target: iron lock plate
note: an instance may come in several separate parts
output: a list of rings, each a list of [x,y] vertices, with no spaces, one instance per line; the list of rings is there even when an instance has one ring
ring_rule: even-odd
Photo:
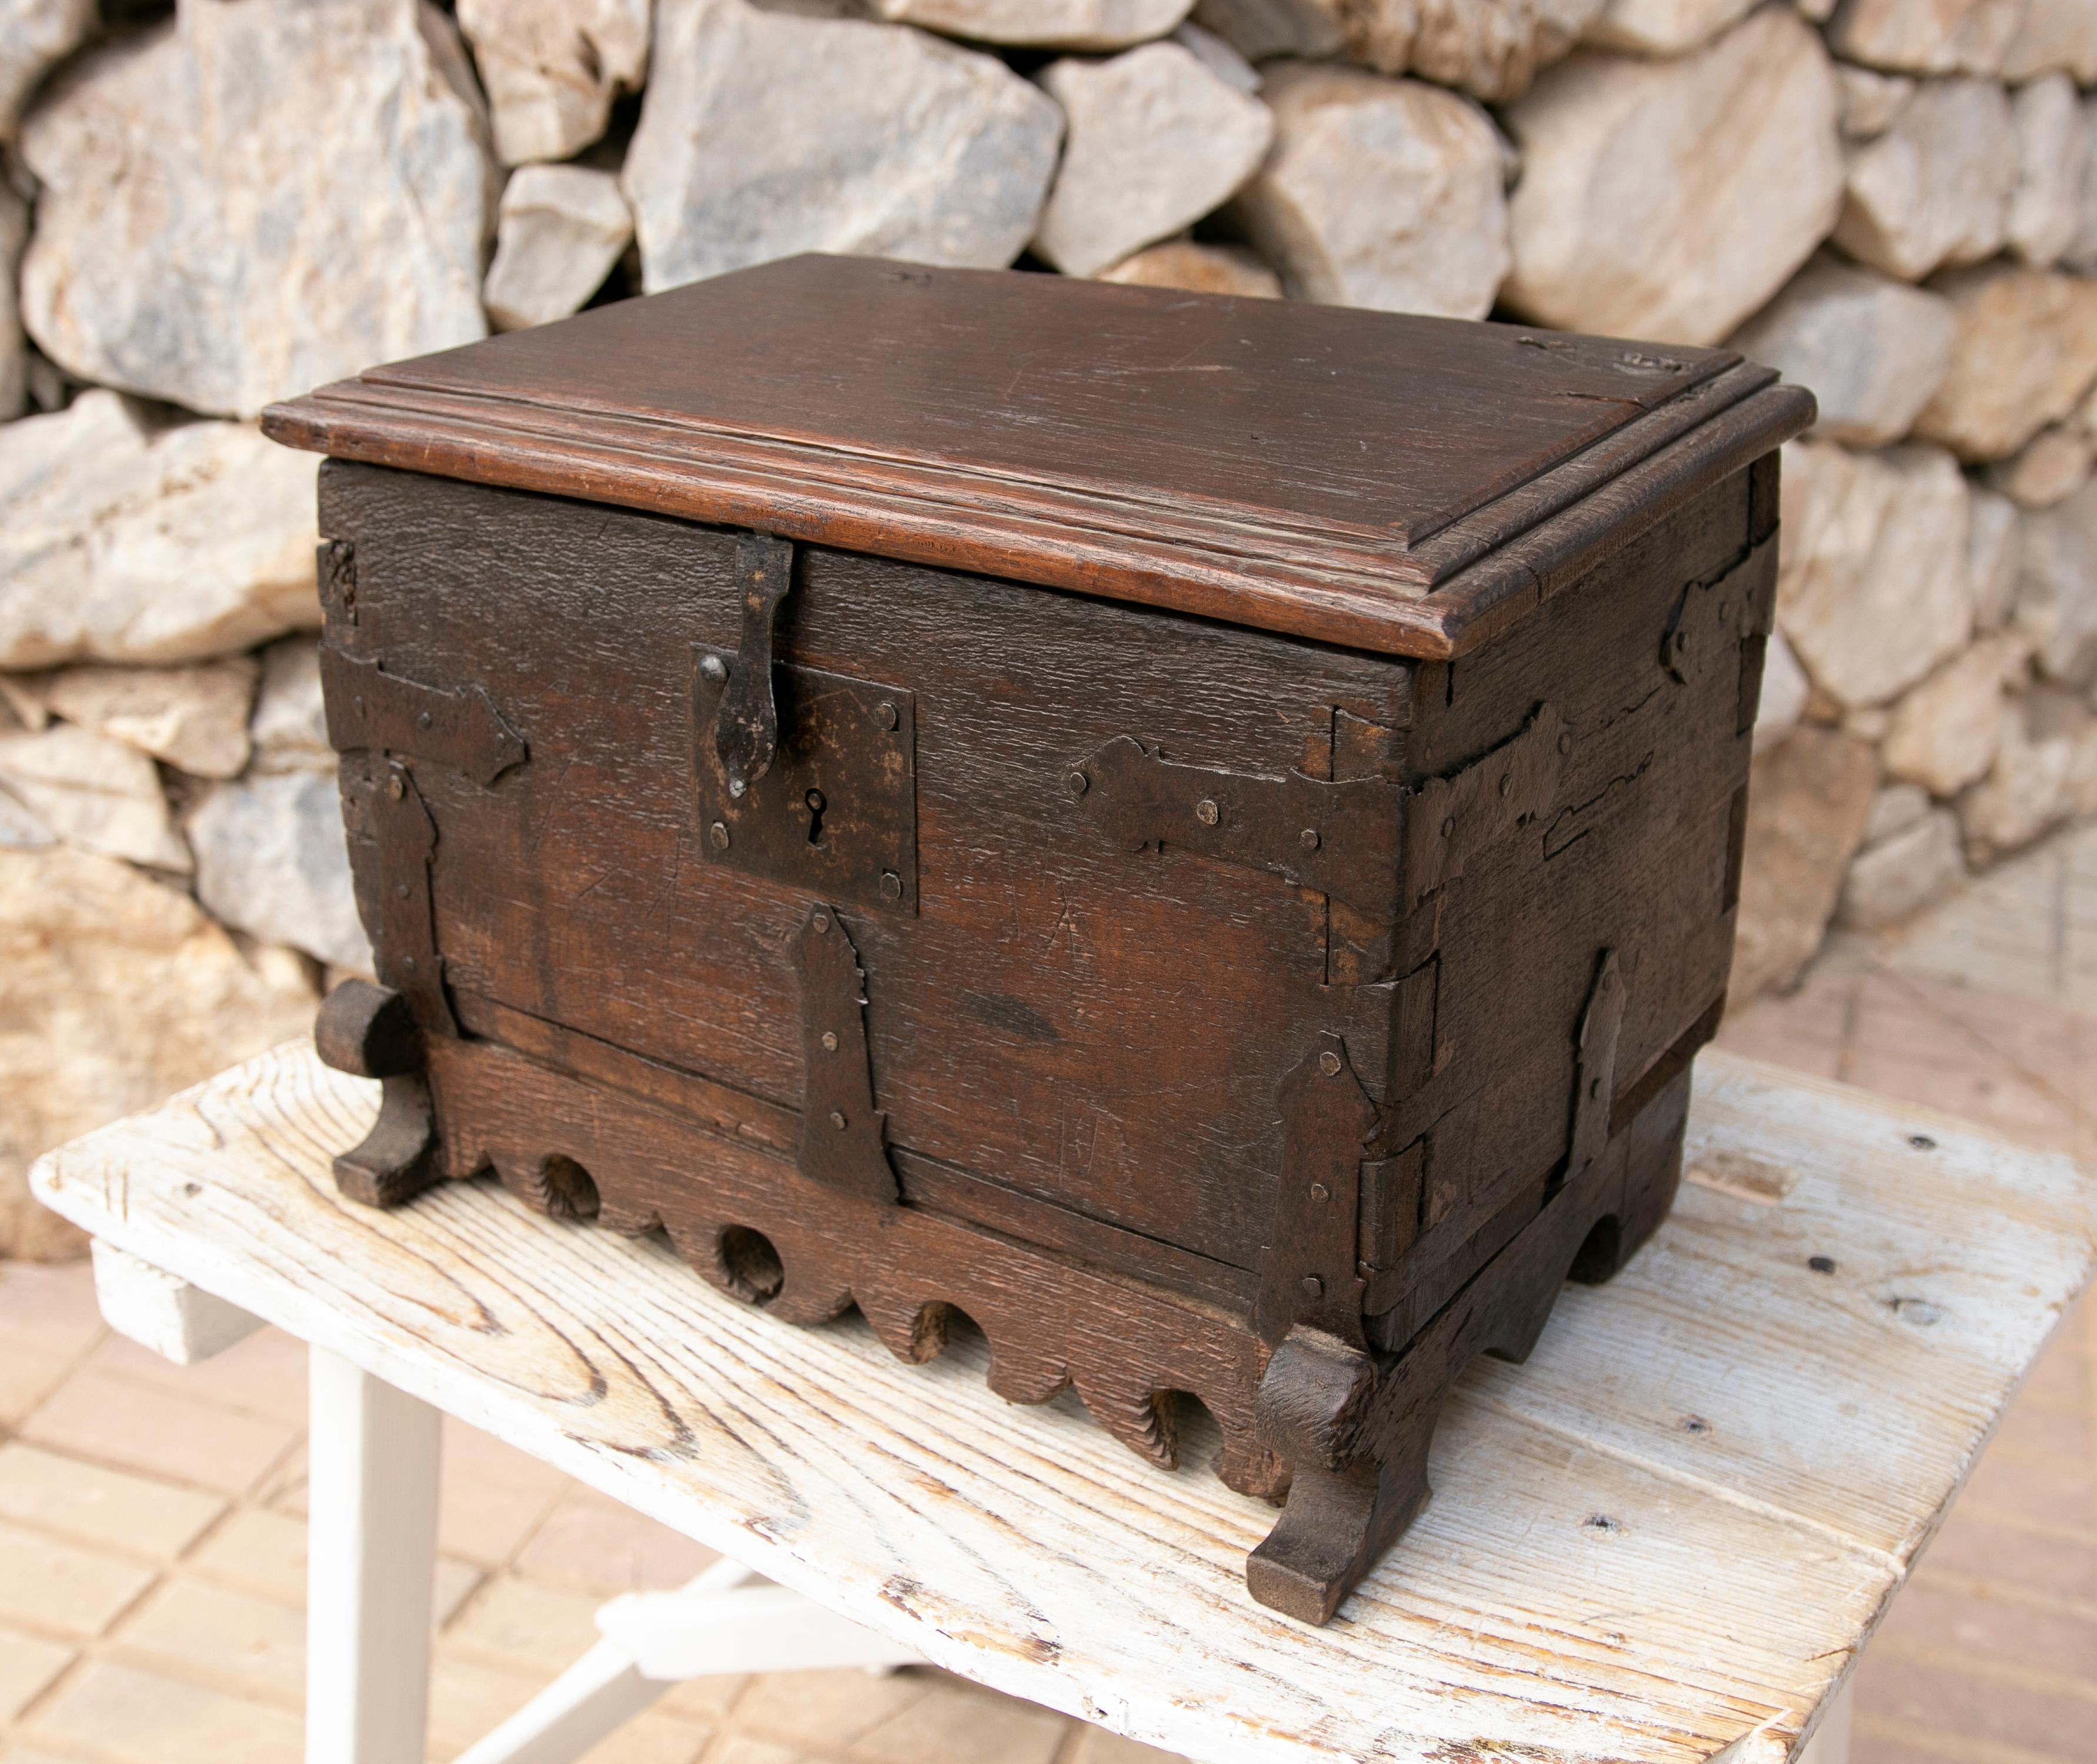
[[[735,673],[737,651],[697,644],[692,648],[691,743],[694,795],[700,849],[708,860],[832,900],[913,915],[917,908],[913,695],[907,691],[807,667],[773,663],[770,669],[777,716],[777,745],[773,761],[738,794],[733,792],[715,738],[720,701]]]

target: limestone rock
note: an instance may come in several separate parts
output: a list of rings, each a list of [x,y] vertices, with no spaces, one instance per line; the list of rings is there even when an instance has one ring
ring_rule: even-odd
[[[1799,724],[1804,712],[1810,689],[1807,676],[1781,632],[1773,631],[1768,635],[1752,747],[1758,755],[1781,740]]]
[[[2053,509],[2023,518],[2020,563],[2014,615],[2016,627],[2032,641],[2034,662],[2045,676],[2073,687],[2086,687],[2097,676],[2097,481]]]
[[[265,404],[383,362],[476,339],[486,332],[479,298],[483,242],[492,205],[492,161],[471,77],[449,21],[409,0],[225,0],[181,7],[173,24],[93,51],[24,125],[21,154],[43,185],[21,282],[24,324],[46,356],[79,377],[222,415],[254,415]]]
[[[2064,72],[2082,86],[2097,85],[2097,11],[2086,0],[2027,0],[2020,28],[2006,53],[2001,71],[2003,77],[2013,84],[2053,71]]]
[[[1562,58],[1601,11],[1607,0],[1338,0],[1337,8],[1349,57],[1387,75],[1410,72],[1441,84],[1458,87],[1483,100],[1504,103],[1526,93],[1539,69]]]
[[[1718,342],[1767,302],[1828,234],[1841,204],[1843,171],[1837,129],[1839,88],[1817,35],[1784,8],[1758,11],[1717,41],[1674,61],[1644,61],[1583,50],[1548,72],[1508,116],[1525,165],[1510,205],[1513,270],[1502,298],[1528,317],[1562,328],[1700,345]]]
[[[119,862],[60,847],[37,852],[0,851],[0,1256],[51,1258],[79,1252],[79,1233],[28,1199],[24,1178],[33,1158],[310,1028],[317,998],[300,965],[278,950],[247,956],[186,895]]]
[[[5,788],[0,786],[0,850],[44,850],[59,843],[57,834],[28,807]],[[4,1245],[0,1245],[0,1255],[6,1254]]]
[[[1893,125],[1915,94],[1918,84],[1912,77],[1880,73],[1873,70],[1843,64],[1837,68],[1841,92],[1841,130],[1846,140],[1862,141],[1876,138]]]
[[[1508,265],[1505,144],[1481,109],[1460,97],[1415,81],[1389,81],[1348,68],[1291,62],[1270,68],[1264,90],[1278,124],[1275,147],[1231,210],[1264,258],[1280,270],[1285,288],[1297,297],[1339,304],[1469,318],[1485,317]]]
[[[1784,461],[1782,558],[1778,592],[1778,623],[1816,684],[1846,710],[1880,706],[1924,678],[1967,643],[1973,622],[1968,567],[1969,500],[1966,483],[1952,457],[1937,449],[1909,446],[1878,454],[1855,455],[1831,443],[1788,444]]]
[[[153,761],[132,746],[81,728],[55,722],[40,732],[0,736],[0,782],[61,839],[77,847],[182,874],[192,869],[190,854],[173,826]]]
[[[1866,847],[1853,860],[1844,882],[1837,915],[1841,924],[1860,930],[1877,929],[1903,920],[1951,887],[1963,875],[1959,816],[1950,809],[1933,809],[1910,826]]]
[[[140,669],[93,666],[68,670],[51,681],[47,698],[49,710],[67,721],[119,741],[196,777],[221,780],[238,775],[249,759],[247,720],[259,670],[252,658],[244,657],[176,669]]]
[[[1916,434],[1943,442],[1970,462],[1998,459],[2016,453],[2042,427],[2069,414],[2097,379],[2097,282],[2008,265],[1989,265],[1946,278],[1938,284],[1957,307],[1959,323],[1950,368],[1916,421]]]
[[[496,253],[482,293],[490,320],[498,330],[525,328],[569,315],[580,309],[603,282],[633,236],[633,221],[615,173],[574,165],[527,165],[510,175],[500,204]]]
[[[1999,738],[2003,663],[1999,643],[1985,641],[1972,645],[1898,701],[1881,748],[1881,759],[1889,777],[1916,783],[1937,797],[1950,798],[1985,774],[1994,762]]]
[[[505,164],[569,159],[603,135],[615,96],[641,87],[647,62],[650,33],[650,0],[458,0],[457,24],[472,47],[487,93],[496,151]]]
[[[2097,274],[2097,94],[2084,99],[2082,112],[2085,129],[2091,149],[2077,204],[2076,231],[2060,260],[2061,266],[2084,274]]]
[[[2007,215],[2007,239],[2010,246],[2026,264],[2043,269],[2058,261],[2074,242],[2078,226],[2082,187],[2091,157],[2091,144],[2073,83],[2065,73],[2055,72],[2034,80],[2015,93],[2011,104],[2018,142],[2019,170]]]
[[[334,774],[337,758],[328,740],[317,644],[309,639],[293,637],[263,651],[260,683],[248,730],[253,753],[252,775],[319,771]]]
[[[1067,274],[1088,276],[1180,230],[1221,204],[1257,169],[1275,135],[1275,120],[1265,105],[1225,83],[1179,43],[1150,43],[1105,61],[1062,59],[1042,71],[1040,82],[1064,111],[1066,149],[1032,243],[1037,254]]]
[[[20,324],[16,290],[19,265],[29,230],[28,206],[8,182],[0,168],[0,422],[21,415],[28,400],[26,341]]]
[[[2008,101],[1998,84],[1980,79],[1925,81],[1884,134],[1849,152],[1845,202],[1833,236],[1850,256],[1906,280],[1919,280],[1942,265],[1973,264],[1994,254],[2003,244],[2018,169],[2018,139]]]
[[[1583,41],[1598,46],[1653,56],[1674,56],[1699,46],[1734,24],[1754,7],[1757,0],[1609,0],[1602,13],[1586,27]]]
[[[1099,51],[1126,48],[1167,35],[1189,13],[1192,0],[873,0],[873,10],[881,18],[981,42],[1039,49]]]
[[[2015,596],[2020,566],[2021,536],[2018,511],[2007,497],[1989,489],[1975,488],[1972,493],[1968,554],[1968,571],[1977,630],[1988,633],[1999,628],[2008,617]]]
[[[2090,479],[2097,444],[2081,425],[2061,424],[2042,430],[2014,457],[1989,468],[1988,483],[2025,509],[2038,510],[2052,506],[2075,493]]]
[[[0,142],[13,140],[24,106],[47,72],[84,42],[99,20],[95,0],[7,0],[0,7]]]
[[[1009,263],[1031,237],[1055,168],[1062,121],[1053,102],[994,59],[895,25],[757,13],[736,0],[659,0],[654,71],[622,177],[637,228],[646,287],[650,292],[798,252],[815,250],[900,257],[947,266],[999,267]]]
[[[1820,405],[1815,436],[1862,446],[1883,445],[1904,436],[1949,367],[1957,322],[1949,300],[1823,255],[1808,265],[1775,300],[1731,339],[1728,346],[1813,391]]]
[[[1764,991],[1791,986],[1818,949],[1835,908],[1848,865],[1861,842],[1879,781],[1876,756],[1870,746],[1837,732],[1805,724],[1752,764],[1734,956],[1728,986],[1728,998],[1736,1006]]]
[[[315,457],[274,445],[247,426],[205,421],[152,430],[139,409],[115,392],[87,392],[63,412],[0,427],[0,668],[27,669],[87,659],[146,664],[199,661],[237,652],[286,631],[320,623],[313,576]]]
[[[1877,68],[1915,73],[1998,73],[2020,28],[2027,0],[1842,0],[1827,28],[1830,46],[1845,59]]]
[[[1095,279],[1118,283],[1164,287],[1254,298],[1279,298],[1282,291],[1279,277],[1248,250],[1177,240],[1151,247],[1101,272]]]
[[[1913,783],[1896,782],[1883,784],[1876,794],[1864,834],[1865,846],[1874,845],[1924,820],[1933,807],[1928,792]]]
[[[1172,32],[1170,40],[1193,55],[1206,70],[1232,90],[1249,97],[1259,94],[1263,80],[1258,69],[1226,39],[1191,21],[1183,23]]]
[[[1337,0],[1197,0],[1191,15],[1196,23],[1228,41],[1238,52],[1254,63],[1280,59],[1320,59],[1338,54],[1344,43]]]
[[[373,957],[355,905],[337,783],[332,775],[309,771],[252,777],[214,788],[190,818],[187,830],[195,851],[198,897],[221,921],[262,941],[297,948],[326,963],[369,974]]]
[[[2002,713],[2002,731],[1996,760],[1987,777],[1961,798],[1958,809],[1969,858],[1977,868],[2027,844],[2066,818],[2074,808],[2074,781],[2078,744],[2073,734],[2035,733],[2020,707],[2006,704]]]

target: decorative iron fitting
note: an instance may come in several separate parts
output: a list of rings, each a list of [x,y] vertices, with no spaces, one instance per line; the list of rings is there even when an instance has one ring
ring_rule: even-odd
[[[1360,1171],[1364,1143],[1375,1128],[1378,1111],[1351,1066],[1342,1038],[1324,1032],[1317,1044],[1281,1082],[1278,1096],[1285,1132],[1279,1191],[1260,1260],[1254,1325],[1263,1341],[1278,1345],[1296,1324],[1304,1324],[1359,1346],[1363,1343],[1362,1303],[1364,1285],[1358,1264]]]
[[[739,799],[769,770],[779,747],[779,719],[773,681],[776,627],[780,607],[790,588],[794,551],[791,542],[750,533],[737,541],[736,569],[741,591],[740,637],[735,660],[716,705],[712,739],[730,798]]]
[[[1407,794],[1404,821],[1403,880],[1399,905],[1403,912],[1462,873],[1468,862],[1514,829],[1540,816],[1554,801],[1565,757],[1573,745],[1561,713],[1547,703],[1539,707],[1517,735],[1455,773],[1425,781]]]
[[[1576,1177],[1602,1155],[1609,1136],[1618,1044],[1628,993],[1616,951],[1606,950],[1602,952],[1596,978],[1578,1026],[1576,1084],[1565,1180]]]
[[[436,950],[430,871],[437,843],[437,829],[407,765],[396,759],[374,769],[371,814],[379,851],[381,935],[376,945],[379,980],[406,998],[417,1024],[425,1031],[456,1036],[458,1031],[444,985],[441,959]]]
[[[884,1144],[886,1115],[874,1106],[865,1019],[865,980],[853,945],[833,908],[820,903],[810,912],[795,942],[794,958],[800,983],[804,1068],[804,1099],[797,1162],[801,1175],[820,1184],[877,1202],[894,1205],[900,1191]]]
[[[321,650],[321,666],[329,740],[338,752],[377,750],[407,754],[451,767],[485,787],[528,758],[527,743],[501,717],[479,685],[453,691],[425,685],[384,672],[380,661],[355,657],[329,644]]]
[[[1386,922],[1397,917],[1403,787],[1381,778],[1323,781],[1293,770],[1280,779],[1168,761],[1124,735],[1107,742],[1067,775],[1066,786],[1078,808],[1129,850],[1177,844],[1225,861],[1269,870]]]

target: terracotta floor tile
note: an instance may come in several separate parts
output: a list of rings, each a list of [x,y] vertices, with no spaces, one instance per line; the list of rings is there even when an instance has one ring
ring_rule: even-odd
[[[944,1764],[1050,1764],[1069,1730],[1066,1718],[1053,1712],[995,1693],[946,1674],[939,1674],[924,1696],[867,1730],[849,1749],[850,1757],[873,1764],[922,1764],[935,1757]]]
[[[503,1574],[496,1577],[468,1602],[446,1630],[447,1642],[455,1649],[505,1669],[534,1672],[547,1679],[565,1669],[599,1639],[593,1619],[601,1601],[593,1596],[554,1590]]]
[[[2097,1614],[2082,1618],[2008,1600],[1967,1595],[1920,1578],[1902,1589],[1869,1646],[1871,1654],[1883,1649],[1922,1656],[1949,1650],[1968,1657],[1977,1664],[2012,1667],[2055,1678],[2097,1684]]]
[[[253,1700],[243,1699],[110,1661],[94,1661],[61,1690],[29,1724],[28,1738],[130,1764],[297,1764],[303,1753],[302,1722],[296,1714]]]
[[[186,1398],[207,1400],[239,1412],[269,1416],[302,1432],[307,1423],[307,1372],[309,1350],[295,1338],[274,1329],[265,1328],[212,1359],[191,1365],[177,1364],[120,1336],[110,1336],[95,1351],[92,1363],[112,1373],[161,1386]]]
[[[563,1473],[448,1416],[443,1425],[444,1472],[439,1530],[440,1546],[444,1552],[487,1568],[505,1565],[542,1524],[553,1506],[571,1483]]]
[[[304,1660],[303,1612],[298,1607],[256,1598],[184,1577],[165,1582],[123,1624],[116,1639],[117,1652],[133,1664],[252,1695],[296,1709],[303,1701]]]
[[[51,1393],[75,1363],[78,1356],[31,1343],[10,1340],[0,1345],[0,1430],[11,1430]]]
[[[21,1437],[46,1447],[234,1495],[247,1490],[296,1441],[296,1429],[275,1420],[240,1413],[89,1368],[77,1373],[28,1418],[21,1429]]]
[[[72,1357],[85,1353],[105,1332],[94,1294],[92,1276],[88,1263],[46,1264],[0,1260],[0,1337]]]
[[[2010,1452],[2048,1462],[2064,1469],[2075,1468],[2097,1473],[2097,1463],[2093,1463],[2088,1412],[2079,1406],[2071,1407],[2029,1398],[2012,1404],[1999,1426],[1989,1450],[1998,1444]]]
[[[563,1494],[516,1556],[516,1569],[533,1581],[607,1598],[628,1591],[669,1590],[681,1586],[719,1559],[716,1553],[651,1519],[576,1485]]]
[[[185,1572],[230,1589],[287,1605],[300,1605],[304,1600],[307,1552],[306,1526],[304,1519],[257,1507],[247,1507],[233,1513],[184,1559]],[[457,1559],[440,1556],[433,1589],[433,1620],[440,1629],[484,1578],[482,1569]]]
[[[2050,1684],[2025,1674],[1976,1672],[1948,1649],[1921,1657],[1898,1651],[1867,1651],[1856,1669],[1859,1705],[1867,1699],[1876,1718],[1982,1744],[2012,1746],[2033,1754],[2088,1764],[2087,1741],[2097,1728],[2097,1685]]]
[[[24,1629],[68,1636],[90,1637],[99,1635],[144,1594],[157,1578],[159,1569],[137,1561],[97,1552],[11,1525],[0,1524],[0,1617]]]
[[[814,1754],[742,1731],[724,1734],[703,1755],[703,1764],[825,1764]]]
[[[0,1724],[14,1719],[77,1657],[74,1649],[60,1643],[0,1627]],[[0,1757],[12,1757],[0,1748]]]
[[[733,1710],[735,1727],[808,1750],[843,1753],[863,1736],[927,1695],[929,1673],[918,1668],[878,1677],[850,1670],[770,1674],[754,1678]]]
[[[544,1685],[544,1678],[529,1673],[501,1670],[460,1657],[440,1646],[433,1663],[430,1693],[429,1753],[433,1764],[440,1764],[475,1742],[523,1705]]]
[[[2097,1477],[2086,1465],[2067,1469],[2051,1460],[2034,1461],[1991,1445],[1959,1497],[1960,1510],[1998,1518],[2022,1518],[2059,1529],[2077,1532],[2097,1542]]]
[[[1858,1714],[1854,1722],[1850,1764],[2054,1764],[2051,1760],[2027,1760],[2018,1753],[2006,1753],[1999,1749],[1981,1749],[1959,1737],[1920,1732],[1904,1726]]]
[[[1939,1571],[1961,1576],[1999,1594],[2014,1595],[2020,1593],[2097,1609],[2097,1543],[2086,1543],[2047,1530],[2017,1525],[1955,1508],[1928,1548],[1924,1560]]]
[[[670,1717],[656,1709],[644,1713],[585,1753],[580,1764],[693,1764],[704,1754],[713,1736],[710,1729]]]
[[[169,1557],[182,1551],[225,1511],[225,1502],[219,1497],[93,1464],[20,1442],[0,1446],[0,1517],[39,1527],[79,1540],[153,1557]]]
[[[1180,1764],[1179,1755],[1158,1749],[1088,1725],[1082,1727],[1062,1764]]]

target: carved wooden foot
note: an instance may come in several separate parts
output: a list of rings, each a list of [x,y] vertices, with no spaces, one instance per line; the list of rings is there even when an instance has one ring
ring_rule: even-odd
[[[334,1171],[339,1191],[360,1203],[383,1207],[401,1204],[432,1184],[440,1175],[435,1115],[425,1072],[425,1053],[421,1035],[403,996],[359,978],[340,983],[323,1002],[316,1025],[315,1044],[322,1061],[338,1070],[382,1082],[382,1103],[379,1118],[362,1143],[334,1160]]]

